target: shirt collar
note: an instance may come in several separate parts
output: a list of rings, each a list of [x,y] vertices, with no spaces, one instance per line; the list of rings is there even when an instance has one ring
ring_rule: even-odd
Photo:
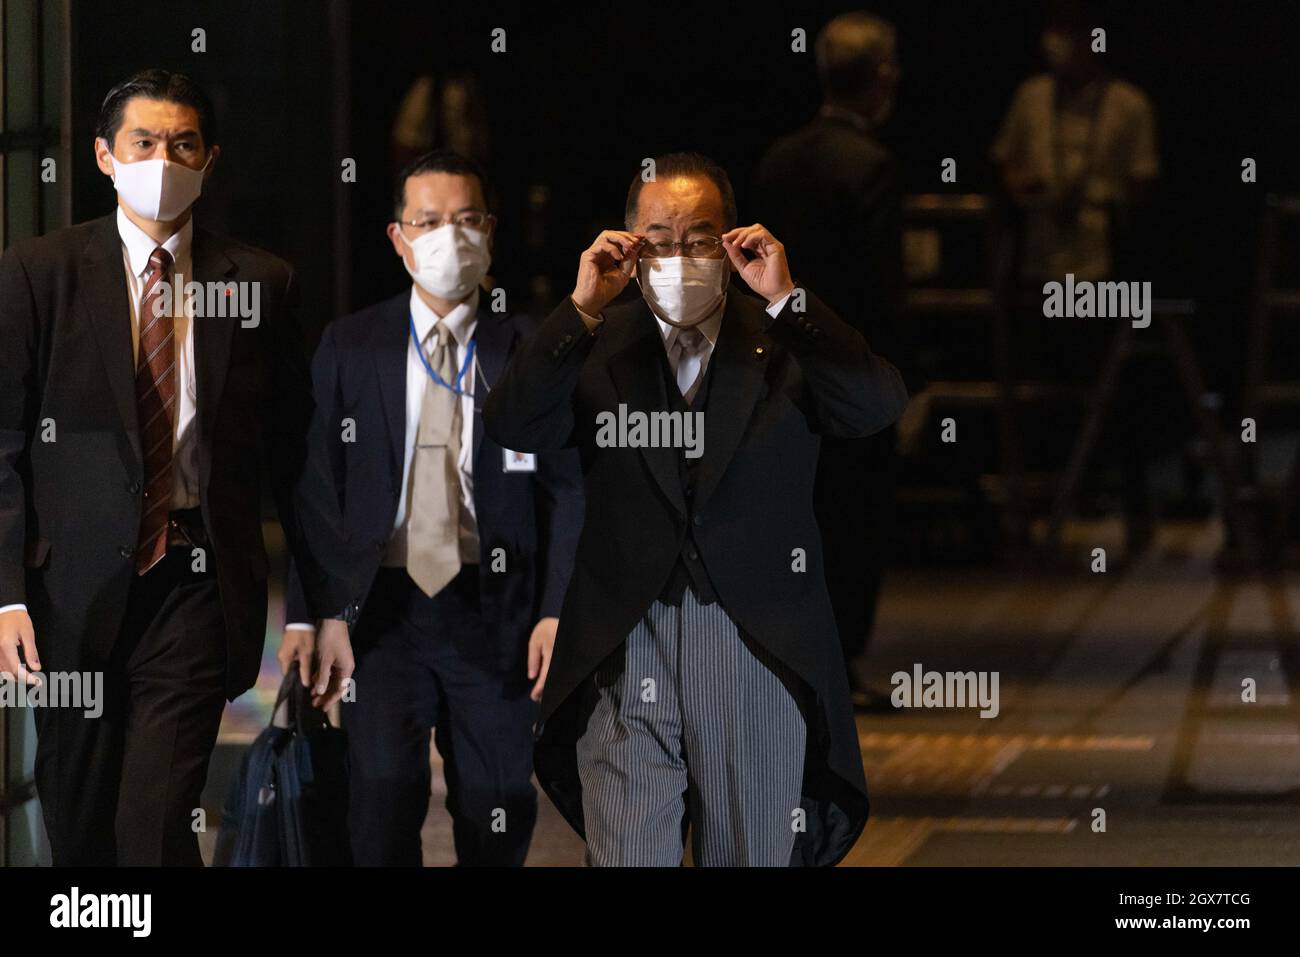
[[[459,347],[467,347],[476,330],[479,293],[477,287],[468,299],[456,306],[440,321],[448,327]],[[440,319],[418,294],[417,288],[413,283],[410,300],[410,309],[420,343],[424,343],[433,329]]]
[[[703,334],[708,343],[709,350],[716,346],[726,302],[725,292],[722,300],[711,315],[701,323],[694,327]],[[680,329],[655,316],[666,348],[670,353],[675,342]]]
[[[148,267],[149,259],[159,244],[126,216],[124,211],[120,205],[117,210],[117,224],[119,235],[124,246],[132,274],[138,277],[143,275]],[[160,245],[171,254],[174,263],[181,261],[183,257],[188,257],[192,245],[193,221],[192,215],[181,228],[170,236]]]

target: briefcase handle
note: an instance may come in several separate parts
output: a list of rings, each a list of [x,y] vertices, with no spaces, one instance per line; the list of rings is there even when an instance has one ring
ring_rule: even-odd
[[[330,727],[329,719],[325,712],[312,705],[311,698],[312,689],[301,684],[299,671],[296,667],[290,669],[284,676],[272,712],[271,727],[292,728],[300,735],[305,735],[310,731]]]

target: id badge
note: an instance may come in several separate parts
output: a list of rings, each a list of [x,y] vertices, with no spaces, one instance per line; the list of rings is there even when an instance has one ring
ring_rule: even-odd
[[[531,473],[537,470],[535,453],[518,452],[507,449],[503,451],[503,470],[508,473],[515,472]]]

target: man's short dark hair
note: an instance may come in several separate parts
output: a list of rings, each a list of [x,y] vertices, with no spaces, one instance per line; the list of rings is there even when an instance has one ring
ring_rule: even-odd
[[[442,173],[474,177],[478,180],[488,211],[493,211],[495,205],[489,181],[481,165],[469,158],[451,149],[440,148],[426,153],[413,160],[404,167],[396,179],[393,199],[395,219],[400,219],[406,200],[405,190],[406,182],[412,177],[428,173]]]
[[[736,226],[737,214],[735,196],[728,174],[720,165],[706,156],[693,152],[673,152],[653,157],[655,181],[683,176],[707,178],[717,187],[721,195],[724,219],[723,228],[728,230]],[[639,172],[630,184],[625,207],[625,228],[631,229],[638,217],[639,198],[644,181]]]
[[[199,131],[205,149],[209,149],[216,143],[216,122],[210,98],[193,80],[184,74],[158,69],[150,69],[138,73],[120,82],[109,91],[101,106],[95,130],[96,137],[105,139],[111,150],[115,137],[123,122],[123,115],[127,102],[135,97],[178,103],[193,108],[198,116]]]

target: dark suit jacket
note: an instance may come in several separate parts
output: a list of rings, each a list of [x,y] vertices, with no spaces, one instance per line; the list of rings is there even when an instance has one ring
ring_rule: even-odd
[[[910,342],[899,316],[904,284],[902,257],[902,190],[899,169],[893,156],[865,131],[840,116],[820,116],[801,129],[777,141],[761,159],[754,178],[751,210],[792,252],[791,269],[799,280],[808,284],[841,317],[865,335],[872,347],[897,364],[911,392],[919,391]]]
[[[866,787],[836,629],[826,589],[811,495],[820,435],[868,436],[895,421],[908,399],[897,370],[869,350],[864,338],[808,293],[805,314],[795,314],[794,297],[774,320],[754,298],[732,289],[711,363],[704,446],[692,505],[683,499],[677,449],[598,447],[596,415],[625,403],[631,412],[669,409],[660,357],[664,348],[658,328],[643,300],[607,307],[605,324],[591,336],[568,298],[545,321],[536,335],[518,351],[504,379],[489,396],[485,421],[490,435],[509,447],[530,450],[578,446],[585,478],[587,512],[541,709],[535,764],[539,780],[574,827],[582,832],[582,811],[573,742],[586,726],[588,695],[575,693],[603,659],[615,651],[662,591],[682,548],[689,524],[722,606],[738,625],[799,679],[812,700],[803,801],[810,812],[803,861],[822,865],[839,860],[858,837],[867,817]],[[806,572],[793,571],[797,548],[807,556]]]
[[[352,613],[360,613],[391,536],[401,491],[406,421],[406,381],[409,334],[409,289],[395,297],[329,324],[312,363],[317,408],[312,425],[312,452],[328,461],[329,486],[303,487],[304,511],[325,514],[337,508],[345,541],[317,540],[317,548],[336,551],[349,571]],[[538,618],[559,615],[583,518],[582,490],[576,455],[568,451],[538,455],[536,473],[504,472],[502,447],[483,431],[482,398],[502,378],[509,356],[535,324],[522,317],[494,314],[480,298],[476,331],[477,403],[473,432],[473,493],[481,548],[480,595],[484,619],[500,662],[517,658]],[[309,621],[299,585],[293,575],[288,613],[290,620]],[[342,442],[342,419],[354,418],[356,442]],[[504,548],[505,572],[493,571],[493,552]]]
[[[115,214],[13,245],[0,259],[0,510],[0,604],[27,602],[45,668],[54,670],[102,667],[120,627],[134,571],[132,558],[141,520],[143,468],[135,397],[129,296]],[[206,559],[219,582],[228,649],[227,694],[233,698],[255,682],[265,633],[268,563],[261,532],[260,489],[268,477],[290,545],[301,553],[302,529],[291,500],[305,461],[305,436],[312,406],[307,366],[288,304],[293,286],[291,266],[271,255],[195,227],[192,246],[193,280],[260,283],[260,321],[256,327],[243,328],[238,318],[201,317],[194,321],[200,502],[213,551]],[[307,556],[304,566],[312,602],[323,608],[335,603],[326,574]],[[45,423],[53,423],[55,441],[43,441]]]

